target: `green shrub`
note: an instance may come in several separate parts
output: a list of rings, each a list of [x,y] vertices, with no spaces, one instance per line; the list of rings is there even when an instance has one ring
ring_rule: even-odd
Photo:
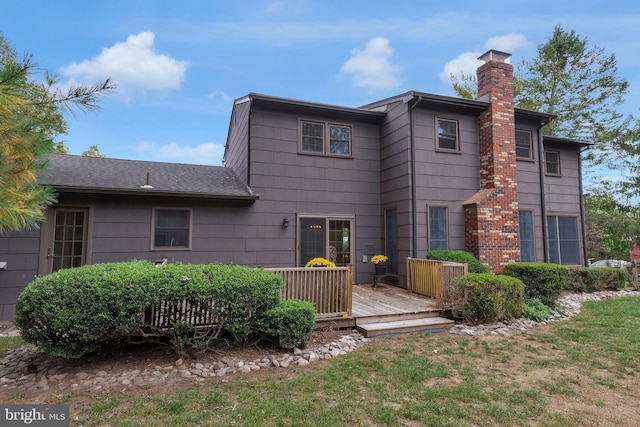
[[[520,279],[525,285],[525,295],[530,298],[536,298],[549,307],[553,307],[556,301],[559,297],[566,284],[566,278],[569,271],[568,267],[556,264],[527,262],[521,263],[513,263],[505,265],[503,270],[503,274]]]
[[[530,320],[538,322],[548,319],[551,313],[551,309],[547,306],[542,303],[539,299],[535,298],[531,298],[525,297],[524,308],[521,317]]]
[[[100,348],[106,341],[149,333],[167,341],[179,352],[208,345],[213,339],[230,337],[241,343],[265,332],[260,330],[266,323],[267,312],[280,304],[281,277],[270,272],[245,267],[215,264],[205,265],[169,264],[159,268],[146,261],[88,265],[78,268],[61,270],[50,275],[36,278],[19,296],[16,308],[16,323],[25,341],[36,344],[49,354],[69,358],[76,358]],[[145,309],[154,316],[153,324],[144,324]]]
[[[296,300],[284,300],[279,305],[267,311],[267,317],[268,325],[267,330],[268,334],[277,339],[278,344],[283,348],[288,349],[296,347],[304,347],[310,340],[315,322],[315,309],[312,303]]]
[[[512,277],[495,275],[490,273],[470,273],[464,276],[456,277],[455,282],[456,286],[462,287],[461,292],[463,293],[464,307],[463,313],[465,321],[472,324],[501,321],[507,319],[520,317],[524,306],[524,284],[519,280]]]
[[[88,265],[80,268],[64,269],[49,275],[36,278],[19,296],[16,307],[16,324],[24,340],[37,345],[50,355],[71,358],[79,357],[86,353],[97,350],[104,341],[130,333],[139,323],[140,308],[153,304],[155,287],[149,279],[149,273],[155,270],[152,263],[138,261],[129,263]]]
[[[627,274],[624,270],[617,268],[583,268],[570,271],[567,277],[566,284],[566,289],[576,292],[588,292],[588,293],[610,289],[617,290],[625,287],[627,278]]]
[[[460,263],[468,263],[468,273],[490,273],[489,268],[483,264],[470,254],[464,251],[442,250],[432,250],[427,253],[426,257],[427,259]]]
[[[262,270],[238,266],[215,264],[203,265],[205,273],[213,286],[215,291],[213,295],[215,301],[219,301],[221,313],[224,319],[223,330],[233,336],[237,342],[245,342],[258,331],[263,323],[263,318],[268,310],[277,306],[281,300],[280,290],[282,286],[282,278],[276,274]]]

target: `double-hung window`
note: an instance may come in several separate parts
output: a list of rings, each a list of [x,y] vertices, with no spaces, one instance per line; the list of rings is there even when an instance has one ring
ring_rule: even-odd
[[[529,160],[533,160],[532,137],[532,133],[529,131],[517,130],[515,131],[516,153],[516,158],[519,159]]]
[[[436,118],[437,126],[437,150],[452,151],[460,151],[459,143],[458,126],[458,121],[448,119]]]
[[[351,156],[352,150],[352,130],[351,126],[324,122],[308,121],[300,121],[300,151],[304,153],[312,153],[336,156]]]
[[[152,233],[152,237],[151,250],[175,250],[177,249],[186,250],[191,248],[191,219],[192,213],[190,209],[169,209],[153,208]]]
[[[560,153],[557,151],[545,151],[545,170],[548,175],[554,175],[558,176],[561,175],[560,164]]]
[[[428,229],[429,233],[428,236],[429,250],[448,250],[448,235],[447,212],[447,207],[428,207]]]
[[[549,256],[549,261],[552,263],[567,265],[579,265],[581,257],[580,254],[577,217],[571,216],[548,216],[547,221]]]

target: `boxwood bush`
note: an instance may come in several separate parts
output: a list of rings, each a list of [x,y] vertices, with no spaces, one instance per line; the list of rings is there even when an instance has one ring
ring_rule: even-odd
[[[627,275],[624,270],[617,268],[582,268],[580,269],[572,269],[568,274],[566,281],[566,288],[571,291],[578,292],[594,292],[609,289],[617,290],[626,287]]]
[[[281,319],[289,321],[286,315],[274,316],[269,312],[283,304],[280,295],[282,280],[278,275],[261,270],[238,266],[214,264],[205,265],[169,264],[159,268],[147,261],[87,265],[79,268],[61,270],[55,273],[35,279],[19,296],[16,308],[16,324],[25,340],[37,345],[49,354],[69,358],[76,358],[98,349],[109,340],[134,336],[152,336],[167,342],[180,352],[208,345],[217,338],[243,343],[254,337],[276,332],[285,336],[275,335],[274,340],[291,341],[286,336],[286,326],[276,324]],[[145,311],[154,315],[156,320],[151,323],[144,323]],[[286,303],[283,312],[288,313]],[[266,325],[271,325],[269,330],[265,330]],[[185,311],[195,315],[184,315]]]
[[[267,319],[268,325],[265,329],[269,335],[276,338],[278,343],[282,348],[289,349],[297,347],[304,347],[310,340],[315,322],[315,308],[311,303],[297,300],[284,300],[279,305],[267,311]]]
[[[513,263],[505,265],[502,274],[520,279],[525,285],[525,295],[530,298],[537,298],[544,304],[550,307],[554,306],[566,284],[566,278],[569,272],[569,268],[558,264],[529,262],[524,262],[520,263]]]
[[[463,315],[465,322],[476,324],[499,321],[518,317],[522,314],[524,306],[524,293],[525,285],[516,278],[488,273],[470,273],[455,279],[455,285],[461,287],[464,303]]]
[[[490,271],[488,267],[483,264],[470,254],[464,251],[442,250],[432,250],[427,253],[426,257],[427,259],[460,263],[468,263],[468,273],[489,273]]]

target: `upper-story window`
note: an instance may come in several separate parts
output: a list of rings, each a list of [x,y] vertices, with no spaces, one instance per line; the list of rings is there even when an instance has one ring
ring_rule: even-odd
[[[458,121],[438,118],[437,121],[437,150],[455,151],[459,151]]]
[[[341,156],[350,156],[352,147],[351,138],[352,133],[351,126],[323,122],[307,121],[300,121],[300,151],[306,153],[312,153]]]
[[[516,153],[516,157],[519,159],[533,160],[532,137],[532,133],[529,131],[517,130],[515,131]]]
[[[561,175],[560,162],[560,153],[557,151],[545,151],[545,170],[548,175]]]

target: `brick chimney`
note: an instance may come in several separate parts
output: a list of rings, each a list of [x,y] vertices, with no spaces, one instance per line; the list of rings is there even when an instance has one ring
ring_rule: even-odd
[[[506,263],[520,261],[519,224],[516,172],[514,103],[513,86],[513,68],[509,61],[511,54],[490,50],[479,58],[485,63],[477,69],[478,99],[490,103],[489,108],[479,115],[480,191],[464,203],[465,239],[466,250],[498,274]]]

